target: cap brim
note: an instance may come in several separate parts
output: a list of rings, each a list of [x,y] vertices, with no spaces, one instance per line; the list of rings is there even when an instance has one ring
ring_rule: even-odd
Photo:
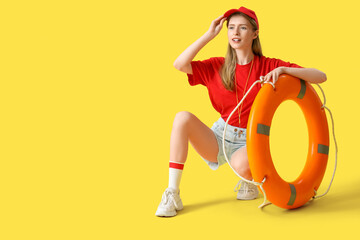
[[[228,18],[230,15],[236,12],[240,12],[239,9],[231,9],[227,11],[224,15],[224,17]]]

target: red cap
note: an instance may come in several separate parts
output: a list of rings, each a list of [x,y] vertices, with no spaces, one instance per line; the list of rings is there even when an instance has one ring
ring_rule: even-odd
[[[232,9],[227,11],[224,15],[224,17],[228,18],[231,14],[238,12],[244,13],[245,14],[251,18],[254,19],[257,25],[257,26],[259,30],[259,25],[257,17],[254,11],[246,8],[245,7],[241,7],[238,9]]]

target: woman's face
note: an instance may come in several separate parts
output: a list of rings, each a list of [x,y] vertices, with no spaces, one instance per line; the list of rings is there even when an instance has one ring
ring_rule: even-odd
[[[254,39],[256,38],[258,34],[258,30],[254,31],[252,26],[250,22],[244,17],[240,15],[235,15],[230,18],[228,26],[228,41],[232,48],[237,49],[244,49],[242,50],[251,49],[252,47],[253,38]]]

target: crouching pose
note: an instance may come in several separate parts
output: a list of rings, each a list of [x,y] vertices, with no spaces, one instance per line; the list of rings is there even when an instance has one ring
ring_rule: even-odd
[[[181,112],[176,115],[171,135],[170,146],[169,182],[168,187],[163,194],[160,204],[156,212],[156,216],[174,216],[184,207],[178,192],[182,173],[187,157],[189,142],[213,171],[226,162],[222,146],[224,125],[232,110],[236,107],[252,84],[263,76],[265,81],[277,81],[279,75],[285,73],[312,83],[318,83],[326,81],[326,74],[314,68],[303,68],[295,64],[277,59],[263,56],[259,38],[259,23],[255,12],[244,7],[238,9],[232,9],[213,21],[208,31],[190,46],[178,57],[174,63],[175,68],[187,74],[189,84],[193,86],[200,84],[207,87],[212,105],[221,117],[215,122],[211,128],[207,126],[193,114],[188,112]],[[237,113],[229,122],[225,138],[226,153],[234,170],[246,179],[253,180],[249,167],[246,146],[246,128],[251,107],[256,96],[261,87],[259,83],[253,89],[239,108]],[[228,41],[228,50],[225,57],[216,57],[201,61],[192,61],[198,52],[210,41],[218,35],[226,21]],[[257,198],[258,190],[256,186],[240,180],[236,187],[237,199],[248,200]]]

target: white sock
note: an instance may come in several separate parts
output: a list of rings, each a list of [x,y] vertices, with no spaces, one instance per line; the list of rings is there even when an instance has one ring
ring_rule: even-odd
[[[177,191],[178,192],[183,169],[184,165],[184,163],[180,163],[170,162],[169,165],[169,183],[168,188],[171,188]]]

